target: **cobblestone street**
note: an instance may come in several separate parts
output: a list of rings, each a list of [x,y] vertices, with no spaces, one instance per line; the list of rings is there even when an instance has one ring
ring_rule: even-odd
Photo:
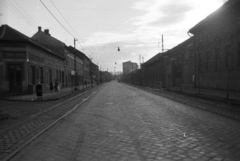
[[[114,82],[109,83],[91,98],[80,106],[74,111],[32,142],[15,156],[12,161],[48,161],[52,160],[61,161],[158,161],[236,161],[240,160],[240,122],[232,119],[178,102],[120,83]]]

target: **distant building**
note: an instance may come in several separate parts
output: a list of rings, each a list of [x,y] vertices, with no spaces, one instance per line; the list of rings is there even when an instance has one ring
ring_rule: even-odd
[[[90,71],[91,65],[91,60],[82,52],[78,50],[71,46],[66,46],[66,44],[57,39],[50,35],[49,29],[44,29],[46,30],[42,31],[41,27],[38,27],[38,32],[33,35],[31,39],[34,40],[55,52],[65,58],[65,62],[64,67],[66,68],[57,68],[55,72],[55,78],[54,76],[52,80],[57,79],[60,84],[60,86],[65,87],[76,85],[76,86],[83,85],[85,81],[89,86],[92,82],[91,75],[92,71]]]
[[[91,61],[90,68],[90,72],[91,84],[93,85],[99,83],[98,74],[99,74],[99,70],[97,65],[92,62]]]
[[[48,82],[50,82],[56,80],[59,82],[59,86],[62,88],[63,87],[72,86],[73,82],[75,82],[73,77],[71,71],[73,72],[74,68],[74,53],[70,50],[67,48],[66,44],[50,35],[50,33],[48,29],[45,29],[43,32],[42,29],[39,25],[38,30],[31,38],[33,40],[41,44],[52,51],[56,52],[59,55],[65,58],[64,64],[65,65],[61,67],[55,64],[51,64],[50,67],[51,68],[55,65],[55,69],[51,69],[49,72],[49,75],[51,75],[47,81]],[[82,61],[81,59],[80,63]]]
[[[123,65],[123,75],[126,75],[136,70],[137,68],[138,70],[138,64],[130,61],[126,62],[124,62]]]

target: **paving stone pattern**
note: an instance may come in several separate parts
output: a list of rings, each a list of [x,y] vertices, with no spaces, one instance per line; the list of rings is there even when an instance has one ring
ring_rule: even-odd
[[[220,114],[224,116],[232,118],[240,121],[240,110],[239,105],[231,105],[226,103],[222,103],[217,101],[214,101],[210,99],[208,100],[200,98],[194,97],[190,97],[187,95],[180,94],[172,92],[169,92],[164,90],[160,90],[152,88],[141,87],[139,86],[134,86],[136,87],[153,93],[170,99],[173,100],[195,107],[210,111],[215,113]]]
[[[45,128],[50,124],[60,117],[75,106],[80,101],[89,95],[91,92],[82,95],[76,99],[74,101],[74,99],[65,103],[61,103],[57,106],[53,106],[51,107],[47,110],[36,116],[23,121],[16,125],[8,129],[4,130],[0,132],[0,160],[5,158],[15,150],[21,146]]]
[[[162,97],[122,84],[112,82],[106,86],[89,101],[85,103],[56,125],[30,144],[11,160],[16,161],[27,161],[54,160],[63,161],[67,160],[72,161],[160,161],[236,161],[240,160],[240,122],[187,105]]]

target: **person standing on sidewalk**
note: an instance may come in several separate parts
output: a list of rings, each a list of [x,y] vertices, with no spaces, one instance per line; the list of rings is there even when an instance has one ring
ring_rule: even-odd
[[[41,99],[42,101],[42,92],[43,94],[42,90],[42,86],[40,82],[39,81],[37,86],[36,84],[36,94],[38,98],[38,100]]]

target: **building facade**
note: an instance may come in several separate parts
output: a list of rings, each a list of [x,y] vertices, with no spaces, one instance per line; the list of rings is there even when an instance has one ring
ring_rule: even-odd
[[[65,58],[50,50],[36,41],[34,41],[25,35],[21,33],[7,25],[2,25],[0,28],[0,79],[0,94],[6,94],[33,93],[36,85],[38,82],[42,83],[44,87],[48,86],[49,81],[54,77],[58,75],[53,71],[63,71],[64,67]]]
[[[126,75],[136,70],[137,68],[138,70],[138,64],[130,61],[126,61],[128,62],[124,62],[123,65],[123,75]]]
[[[197,70],[196,79],[198,88],[207,88],[212,89],[225,90],[240,91],[240,21],[239,17],[240,13],[240,1],[236,0],[229,0],[221,7],[189,30],[194,36],[195,45],[196,65]]]
[[[141,75],[141,84],[146,85],[144,86],[149,86],[158,88],[162,88],[163,87],[165,83],[164,76],[164,70],[163,57],[163,53],[159,53],[141,65],[141,70],[143,70],[139,72]],[[140,77],[139,75],[138,77]]]
[[[41,27],[38,27],[38,31],[30,38],[44,46],[50,50],[55,52],[57,54],[62,57],[64,57],[64,65],[62,68],[58,68],[58,67],[50,72],[53,73],[53,77],[52,75],[51,80],[48,80],[48,83],[57,81],[59,84],[60,88],[69,87],[70,87],[76,84],[77,83],[74,75],[76,74],[74,64],[75,66],[75,62],[80,63],[79,61],[74,62],[76,61],[75,60],[79,60],[73,56],[75,56],[73,51],[68,48],[67,48],[66,44],[57,39],[52,36],[51,35],[49,30],[47,29],[46,28],[43,32]]]
[[[96,82],[97,70],[98,68],[95,64],[91,69],[90,66],[91,60],[82,52],[70,46],[68,46],[59,40],[51,36],[48,29],[43,31],[39,26],[37,33],[30,38],[7,25],[2,25],[0,28],[0,94],[14,94],[31,93],[35,92],[35,87],[39,81],[43,86],[43,92],[49,90],[50,83],[58,82],[58,86],[61,88],[70,87],[74,87],[85,84],[85,80],[89,87],[92,82]]]

